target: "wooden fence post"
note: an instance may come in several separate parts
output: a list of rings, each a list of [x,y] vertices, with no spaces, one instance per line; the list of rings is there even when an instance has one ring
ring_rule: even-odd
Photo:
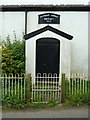
[[[32,83],[31,74],[28,74],[27,81],[27,101],[28,101],[32,102]]]
[[[64,103],[65,101],[65,73],[62,73],[61,84],[61,103]]]
[[[30,73],[30,102],[32,102],[32,78]]]

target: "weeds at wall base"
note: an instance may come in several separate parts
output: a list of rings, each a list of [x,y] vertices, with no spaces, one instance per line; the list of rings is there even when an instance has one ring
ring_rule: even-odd
[[[21,110],[19,109],[25,109],[29,107],[30,108],[37,109],[38,108],[42,109],[43,108],[49,108],[59,106],[57,105],[61,103],[57,103],[55,100],[51,100],[46,103],[30,103],[30,101],[18,99],[17,96],[9,97],[7,96],[6,95],[2,101],[3,109],[8,109],[9,108]],[[67,98],[65,102],[65,103],[62,104],[63,107],[68,106],[77,106],[86,105],[90,104],[89,100],[88,99],[88,95],[86,94],[81,94],[83,95],[79,95],[69,96],[68,100]]]
[[[66,98],[66,102],[64,103],[65,105],[78,106],[86,104],[88,105],[90,103],[89,99],[89,95],[86,93],[83,94],[79,95],[81,94],[71,95],[69,96],[67,100]]]
[[[28,107],[33,108],[43,108],[54,107],[59,103],[55,102],[57,101],[51,100],[46,103],[30,103],[30,101],[18,99],[17,96],[11,97],[5,96],[3,100],[2,98],[2,105],[3,109],[8,109],[9,108],[16,109],[20,110],[18,109],[24,109]]]

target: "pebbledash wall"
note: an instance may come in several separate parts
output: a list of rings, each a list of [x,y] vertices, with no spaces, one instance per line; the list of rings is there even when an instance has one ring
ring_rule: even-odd
[[[26,53],[26,73],[31,73],[33,77],[35,76],[36,66],[36,40],[40,38],[47,37],[52,37],[57,39],[60,40],[60,61],[59,70],[60,74],[64,72],[65,73],[69,76],[71,72],[72,73],[83,73],[87,74],[88,72],[88,11],[53,11],[49,10],[51,11],[28,11],[27,14],[27,34],[28,34],[39,29],[44,27],[48,25],[59,30],[64,32],[72,36],[73,36],[72,40],[68,40],[68,39],[61,36],[53,32],[48,30],[41,33],[37,35],[26,40],[26,45],[25,49]],[[25,12],[21,11],[5,11],[3,12],[4,11],[0,12],[0,18],[2,17],[3,22],[2,23],[2,30],[0,28],[0,32],[2,31],[2,33],[1,35],[4,40],[8,33],[13,41],[13,31],[15,31],[18,39],[21,39],[23,31],[25,34]],[[38,24],[38,15],[42,14],[46,14],[44,13],[54,13],[60,15],[60,24]],[[0,19],[0,23],[1,25],[1,21]]]

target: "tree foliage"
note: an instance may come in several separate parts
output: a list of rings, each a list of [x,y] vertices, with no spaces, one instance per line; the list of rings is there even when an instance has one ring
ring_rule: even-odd
[[[4,39],[2,42],[2,47],[0,48],[2,52],[2,60],[1,64],[2,68],[2,73],[8,73],[6,74],[11,73],[18,73],[20,74],[25,72],[25,43],[24,39],[20,40],[17,40],[16,35],[14,32],[14,40],[12,41],[10,40],[10,36],[8,35],[5,41]]]

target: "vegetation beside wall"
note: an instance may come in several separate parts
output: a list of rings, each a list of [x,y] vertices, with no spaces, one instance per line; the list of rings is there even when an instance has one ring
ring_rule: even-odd
[[[28,107],[33,108],[48,108],[57,106],[57,105],[62,103],[58,103],[54,100],[49,101],[46,103],[37,103],[39,102],[35,103],[30,103],[30,101],[28,101],[25,99],[18,99],[17,96],[12,96],[14,97],[10,96],[12,97],[6,96],[5,96],[2,101],[3,109],[13,108],[14,109],[24,109]],[[85,94],[78,96],[79,95],[70,96],[70,101],[67,102],[66,100],[62,105],[63,107],[68,106],[78,106],[86,104],[86,105],[90,104],[88,100],[88,98],[87,94]]]
[[[79,79],[75,78],[77,79],[73,78],[75,79],[70,79],[70,81],[66,80],[65,81],[65,99],[64,97],[65,101],[64,103],[69,105],[76,106],[82,105],[85,104],[90,104],[90,87],[89,89],[90,81],[88,80],[86,80],[86,81],[82,79],[78,78]],[[81,81],[81,85],[80,83]]]
[[[13,108],[14,109],[24,109],[28,107],[33,108],[46,108],[55,107],[57,104],[57,102],[53,100],[51,100],[46,103],[30,103],[32,102],[25,100],[27,99],[19,99],[17,96],[13,95],[15,96],[9,96],[11,97],[7,96],[6,96],[2,99],[2,103],[3,109]]]
[[[25,41],[22,37],[22,40],[18,40],[14,31],[14,40],[11,40],[9,34],[6,39],[7,40],[2,40],[1,43],[2,47],[0,49],[0,53],[2,54],[2,58],[1,62],[2,60],[1,64],[2,68],[2,73],[7,73],[5,74],[11,73],[15,73],[13,74],[18,73],[20,74],[25,72]]]

